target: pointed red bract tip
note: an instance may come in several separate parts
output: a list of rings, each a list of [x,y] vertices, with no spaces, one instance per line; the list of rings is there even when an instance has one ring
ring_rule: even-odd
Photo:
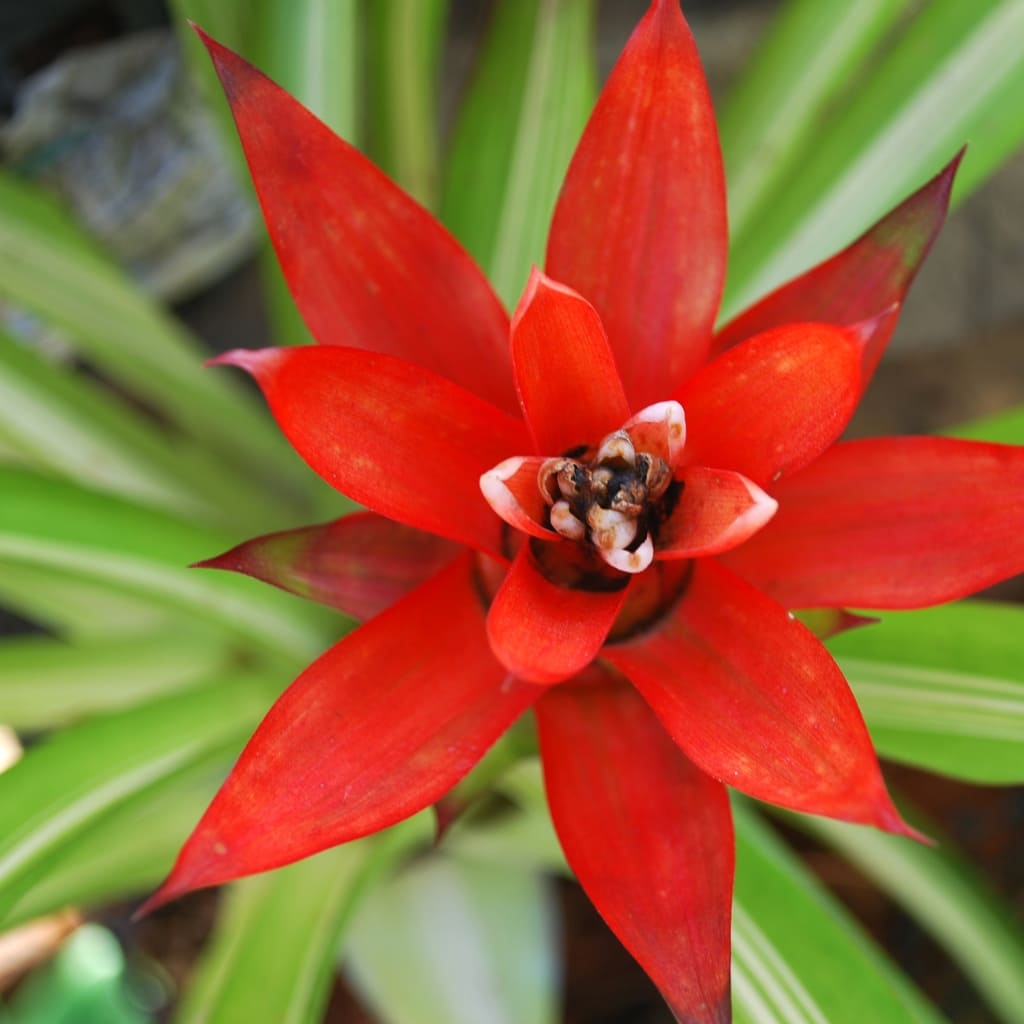
[[[476,800],[472,795],[467,798],[458,796],[454,792],[450,792],[433,804],[432,808],[435,818],[435,826],[433,840],[433,844],[435,848],[440,846],[451,828],[463,815]]]
[[[173,885],[173,871],[166,881],[140,905],[130,917],[133,922],[137,922],[148,915],[191,891],[187,886]]]
[[[242,58],[214,39],[199,26],[190,21],[189,24],[207,50],[227,97],[231,101],[237,92],[237,78],[239,73],[262,76],[259,71]]]
[[[924,187],[923,192],[934,186],[937,196],[944,198],[947,206],[956,174],[968,148],[969,144],[965,143],[948,163]]]
[[[258,377],[258,372],[272,360],[279,350],[272,348],[255,350],[235,349],[220,354],[205,361],[204,366],[213,367],[226,365],[243,369],[254,377]]]
[[[938,845],[935,840],[913,827],[905,821],[887,793],[884,799],[880,804],[876,812],[873,823],[879,829],[890,834],[911,839],[930,847]]]
[[[237,567],[228,561],[228,557],[232,552],[230,551],[223,554],[194,562],[189,564],[187,568],[194,569],[215,569],[229,571],[240,571]]]

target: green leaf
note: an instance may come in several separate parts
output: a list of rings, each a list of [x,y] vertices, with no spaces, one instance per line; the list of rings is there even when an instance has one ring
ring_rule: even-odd
[[[20,451],[23,461],[79,482],[213,523],[261,509],[262,493],[249,489],[249,482],[187,438],[173,438],[157,430],[148,418],[122,404],[118,399],[71,369],[54,365],[0,331],[0,429]]]
[[[740,237],[752,213],[780,183],[796,177],[795,163],[828,121],[829,108],[885,34],[912,5],[914,0],[789,0],[774,18],[764,40],[726,100],[718,122],[728,181],[730,231]]]
[[[1024,406],[1018,406],[942,432],[947,435],[970,440],[980,440],[998,443],[1013,444],[1024,444]]]
[[[356,145],[360,66],[357,33],[357,3],[353,0],[332,0],[331,4],[317,0],[257,0],[255,21],[254,58],[265,72],[336,132]]]
[[[206,756],[127,797],[88,823],[88,828],[67,836],[46,860],[45,870],[25,894],[4,922],[11,927],[69,906],[93,906],[147,894],[167,875],[182,844],[213,797],[237,749],[224,748]]]
[[[0,425],[0,464],[27,465],[30,461],[19,440]]]
[[[1000,900],[950,847],[932,848],[874,830],[818,818],[786,816],[802,828],[838,850],[895,901],[904,907],[955,960],[991,1006],[1008,1024],[1024,1023],[1024,934]]]
[[[401,852],[424,837],[420,823],[410,822],[377,836],[338,847],[294,865],[235,883],[228,891],[224,914],[174,1017],[177,1024],[227,1024],[241,1020],[266,1020],[281,1024],[313,1024],[320,1021],[335,968],[340,938],[369,885]]]
[[[85,580],[58,567],[31,565],[0,558],[0,606],[9,609],[23,618],[70,640],[89,640],[95,638],[124,637],[154,632],[159,629],[177,628],[174,617],[166,608],[135,595],[112,591],[105,583]]]
[[[0,469],[0,560],[55,570],[112,587],[119,592],[137,594],[158,605],[195,616],[199,622],[217,626],[251,647],[286,659],[291,666],[323,651],[329,625],[339,620],[331,613],[252,580],[224,573],[186,569],[189,563],[226,549],[231,542],[222,535],[118,499],[14,469]]]
[[[924,6],[903,37],[858,84],[846,106],[831,113],[826,129],[816,133],[801,159],[799,173],[761,203],[761,212],[735,242],[723,318],[847,243],[949,161],[965,141],[970,143],[953,197],[959,201],[991,173],[1024,136],[1024,7],[1019,0],[935,0]]]
[[[44,636],[11,637],[0,640],[0,721],[20,730],[50,729],[87,716],[131,706],[166,693],[175,692],[207,682],[231,660],[227,643],[200,632],[162,630],[154,634],[74,644]]]
[[[370,55],[366,64],[370,79],[369,153],[374,162],[407,192],[428,208],[434,207],[438,183],[438,72],[448,8],[448,0],[377,0],[366,7],[369,29]]]
[[[132,393],[155,407],[205,445],[230,459],[224,472],[248,472],[256,480],[294,481],[298,489],[307,474],[247,391],[230,375],[203,370],[204,352],[192,337],[130,282],[60,208],[39,191],[0,172],[0,296],[67,332],[82,355]]]
[[[243,151],[235,130],[233,116],[205,47],[188,22],[194,23],[219,42],[244,56],[252,55],[254,31],[259,23],[252,13],[253,4],[229,0],[168,0],[181,46],[197,85],[219,129],[226,156],[232,162],[240,183],[247,186],[249,181]]]
[[[852,686],[879,752],[884,756],[973,781],[995,783],[1024,782],[1024,665],[1021,658],[1021,637],[1024,632],[1024,608],[981,601],[966,601],[922,611],[885,614],[880,624],[837,636],[829,644]]]
[[[543,265],[548,227],[561,183],[596,94],[592,41],[594,12],[593,0],[505,0],[498,4],[475,78],[459,112],[447,165],[441,207],[442,218],[473,255],[510,309],[516,304],[532,264]]]
[[[217,685],[194,689],[68,729],[32,749],[0,778],[0,920],[47,870],[49,859],[67,842],[124,800],[218,752],[226,757],[238,749],[275,695],[275,687],[250,673],[238,673]]]
[[[496,791],[512,804],[495,814],[486,802],[470,807],[451,827],[445,838],[445,847],[462,858],[522,870],[567,872],[564,857],[548,813],[540,760],[534,756],[523,758],[505,771],[495,782]]]
[[[345,945],[350,978],[371,1007],[387,1024],[551,1024],[558,1019],[557,989],[559,953],[555,905],[546,881],[534,873],[434,856],[411,865],[388,884],[373,891],[362,904]]]
[[[936,1024],[941,1019],[863,933],[843,909],[815,880],[754,813],[734,800],[737,843],[737,867],[733,927],[733,996],[737,1024],[911,1024]]]

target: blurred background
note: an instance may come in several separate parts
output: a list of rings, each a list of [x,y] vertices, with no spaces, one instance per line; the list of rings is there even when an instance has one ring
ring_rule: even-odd
[[[171,308],[213,351],[267,345],[274,336],[260,264],[262,229],[251,196],[195,78],[164,0],[8,0],[0,5],[0,154],[8,172],[50,191],[144,291]],[[910,295],[894,342],[851,429],[857,435],[934,431],[1024,402],[1024,155],[1018,153],[959,209],[945,228]],[[71,911],[11,945],[0,935],[0,979],[10,1009],[0,1008],[0,1022],[107,1022],[168,1019],[171,995],[186,979],[212,924],[218,895],[199,893],[132,927],[126,904],[88,915],[95,928]],[[924,810],[942,821],[994,886],[1007,907],[1024,913],[1024,858],[1020,845],[1024,800],[1020,790],[971,785],[893,765],[886,775]],[[787,833],[809,864],[952,1021],[972,1024],[996,1021],[957,968],[914,922],[834,852],[793,831]],[[574,885],[558,885],[566,960],[566,1023],[668,1022],[671,1018],[639,968],[624,954]],[[780,5],[774,0],[689,0],[684,4],[717,101],[743,69]],[[489,21],[488,3],[459,0],[451,5],[439,70],[441,137],[445,138]],[[596,36],[602,79],[647,5],[641,0],[600,3]],[[70,349],[61,331],[14,302],[0,301],[0,322],[11,335],[58,357]],[[375,1020],[339,977],[325,1019],[354,1024]],[[7,632],[34,631],[36,623],[8,607],[1,622]],[[24,967],[62,945],[62,954],[46,973],[25,977]],[[1024,596],[1019,580],[999,588],[998,596],[1015,601]]]

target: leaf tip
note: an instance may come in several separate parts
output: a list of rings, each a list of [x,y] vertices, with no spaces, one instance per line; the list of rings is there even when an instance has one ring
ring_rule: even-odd
[[[137,922],[188,892],[188,888],[174,884],[174,873],[131,914],[131,922]]]
[[[936,841],[905,821],[887,793],[879,803],[873,824],[881,830],[890,834],[911,839],[930,847],[937,845]]]
[[[204,367],[230,366],[240,368],[244,370],[254,377],[258,376],[259,371],[274,357],[276,350],[272,349],[253,350],[235,349],[224,352],[205,361]]]

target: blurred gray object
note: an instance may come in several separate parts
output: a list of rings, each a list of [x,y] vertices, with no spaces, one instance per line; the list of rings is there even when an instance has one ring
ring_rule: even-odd
[[[18,85],[26,76],[48,65],[65,50],[103,41],[124,34],[167,25],[168,17],[165,0],[0,0],[0,109],[6,114],[10,112]]]
[[[175,37],[168,28],[128,35],[65,53],[47,67],[24,78],[15,92],[13,114],[0,128],[0,149],[7,165],[19,175],[46,185],[66,202],[78,219],[147,290],[169,301],[183,298],[232,268],[251,250],[257,227],[250,202],[233,175],[211,119],[185,70]]]

